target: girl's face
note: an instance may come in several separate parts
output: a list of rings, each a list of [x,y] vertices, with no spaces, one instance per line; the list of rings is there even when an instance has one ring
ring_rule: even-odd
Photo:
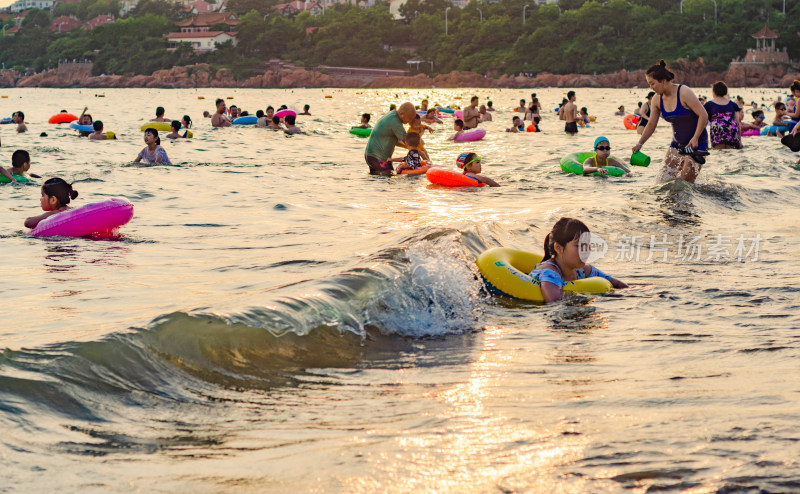
[[[478,174],[480,173],[482,169],[481,165],[481,161],[482,160],[478,159],[477,160],[470,163],[466,166],[466,169],[468,173],[473,173]]]
[[[792,93],[796,98],[800,98],[800,89],[794,89],[793,88]]]
[[[597,157],[604,158],[608,158],[611,152],[610,147],[610,143],[607,141],[601,141],[595,149]]]
[[[156,138],[153,134],[149,132],[145,132],[144,137],[144,141],[148,146],[155,143]]]
[[[591,249],[588,244],[580,245],[580,238],[576,238],[562,246],[556,242],[555,247],[559,261],[567,267],[573,269],[579,269],[585,267],[585,262],[581,260],[581,256],[580,253],[582,248],[588,255],[587,249]]]
[[[58,209],[58,199],[54,196],[49,196],[42,190],[40,203],[43,211],[52,211]]]

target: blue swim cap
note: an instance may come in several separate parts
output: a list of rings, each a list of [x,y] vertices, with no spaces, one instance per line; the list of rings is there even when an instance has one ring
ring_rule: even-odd
[[[599,144],[604,141],[606,141],[610,143],[609,139],[603,136],[598,136],[594,142],[594,145],[593,149],[596,149],[598,145]]]

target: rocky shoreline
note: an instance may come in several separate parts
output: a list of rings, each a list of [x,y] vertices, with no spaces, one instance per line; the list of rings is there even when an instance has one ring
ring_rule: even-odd
[[[26,76],[10,70],[0,71],[0,87],[89,88],[185,88],[208,87],[235,88],[322,88],[326,87],[347,88],[447,88],[470,87],[493,88],[583,87],[633,88],[646,86],[644,71],[625,71],[598,75],[541,73],[533,77],[511,76],[488,77],[470,72],[455,72],[429,77],[424,74],[399,77],[383,77],[367,80],[355,77],[337,76],[303,68],[268,70],[261,74],[242,80],[236,80],[230,70],[225,68],[214,70],[208,63],[157,71],[150,75],[114,75],[92,76],[59,73],[58,68]],[[709,86],[720,79],[731,87],[787,87],[796,79],[800,79],[800,72],[783,65],[756,65],[750,66],[734,65],[722,73],[707,71],[704,62],[700,59],[695,61],[679,61],[671,65],[678,81],[694,87]]]

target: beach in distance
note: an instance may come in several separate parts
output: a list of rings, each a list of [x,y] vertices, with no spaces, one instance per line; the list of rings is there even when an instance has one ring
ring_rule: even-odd
[[[799,157],[770,136],[743,137],[743,148],[711,151],[695,184],[657,179],[673,133],[663,121],[641,151],[653,159],[648,167],[634,166],[630,177],[578,176],[562,172],[559,161],[570,153],[591,152],[598,136],[606,136],[613,155],[627,162],[641,135],[624,127],[620,104],[631,113],[649,92],[643,75],[630,88],[556,87],[378,88],[0,88],[0,118],[23,110],[28,133],[0,124],[0,165],[8,167],[17,148],[30,152],[32,182],[0,185],[0,297],[0,429],[3,492],[347,492],[351,493],[580,492],[800,492],[799,311],[798,221],[790,210],[800,199]],[[368,112],[373,125],[396,103],[467,106],[472,95],[495,108],[482,141],[454,142],[452,115],[422,137],[434,165],[457,171],[458,156],[473,151],[498,187],[447,188],[433,185],[423,176],[370,176],[364,157],[367,140],[348,132]],[[604,295],[577,295],[547,306],[497,296],[488,292],[475,263],[482,251],[499,246],[541,253],[545,236],[560,217],[579,218],[593,233],[594,265],[631,285]],[[42,182],[60,176],[79,192],[71,207],[119,197],[132,202],[135,216],[112,238],[30,237],[24,219],[41,213]],[[217,97],[250,113],[284,105],[298,112],[300,135],[250,126],[213,128],[203,112],[214,112]],[[192,118],[192,138],[170,140],[158,133],[171,164],[133,163],[145,146],[142,127],[161,105],[169,119]],[[117,139],[92,142],[67,126],[46,123],[63,109],[78,116],[84,108]],[[730,93],[774,116],[771,104],[786,97],[788,85],[778,77],[775,88],[731,87]],[[554,111],[570,89],[594,121],[569,136]],[[521,98],[529,102],[533,92],[541,103],[540,133],[506,133]],[[688,82],[697,94],[711,98],[711,88],[701,80]]]

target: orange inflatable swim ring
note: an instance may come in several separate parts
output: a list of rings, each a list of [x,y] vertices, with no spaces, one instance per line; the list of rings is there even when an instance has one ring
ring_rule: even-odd
[[[79,119],[77,116],[67,113],[60,113],[55,115],[54,115],[49,118],[48,123],[53,124],[70,123]]]
[[[635,130],[639,121],[639,115],[629,114],[624,117],[623,123],[625,128],[629,130]]]
[[[482,187],[485,185],[476,179],[455,171],[436,168],[431,168],[426,172],[426,176],[431,183],[449,187]]]
[[[421,167],[414,169],[405,169],[398,174],[403,175],[418,175],[425,174],[431,167],[427,163],[423,161]]]

